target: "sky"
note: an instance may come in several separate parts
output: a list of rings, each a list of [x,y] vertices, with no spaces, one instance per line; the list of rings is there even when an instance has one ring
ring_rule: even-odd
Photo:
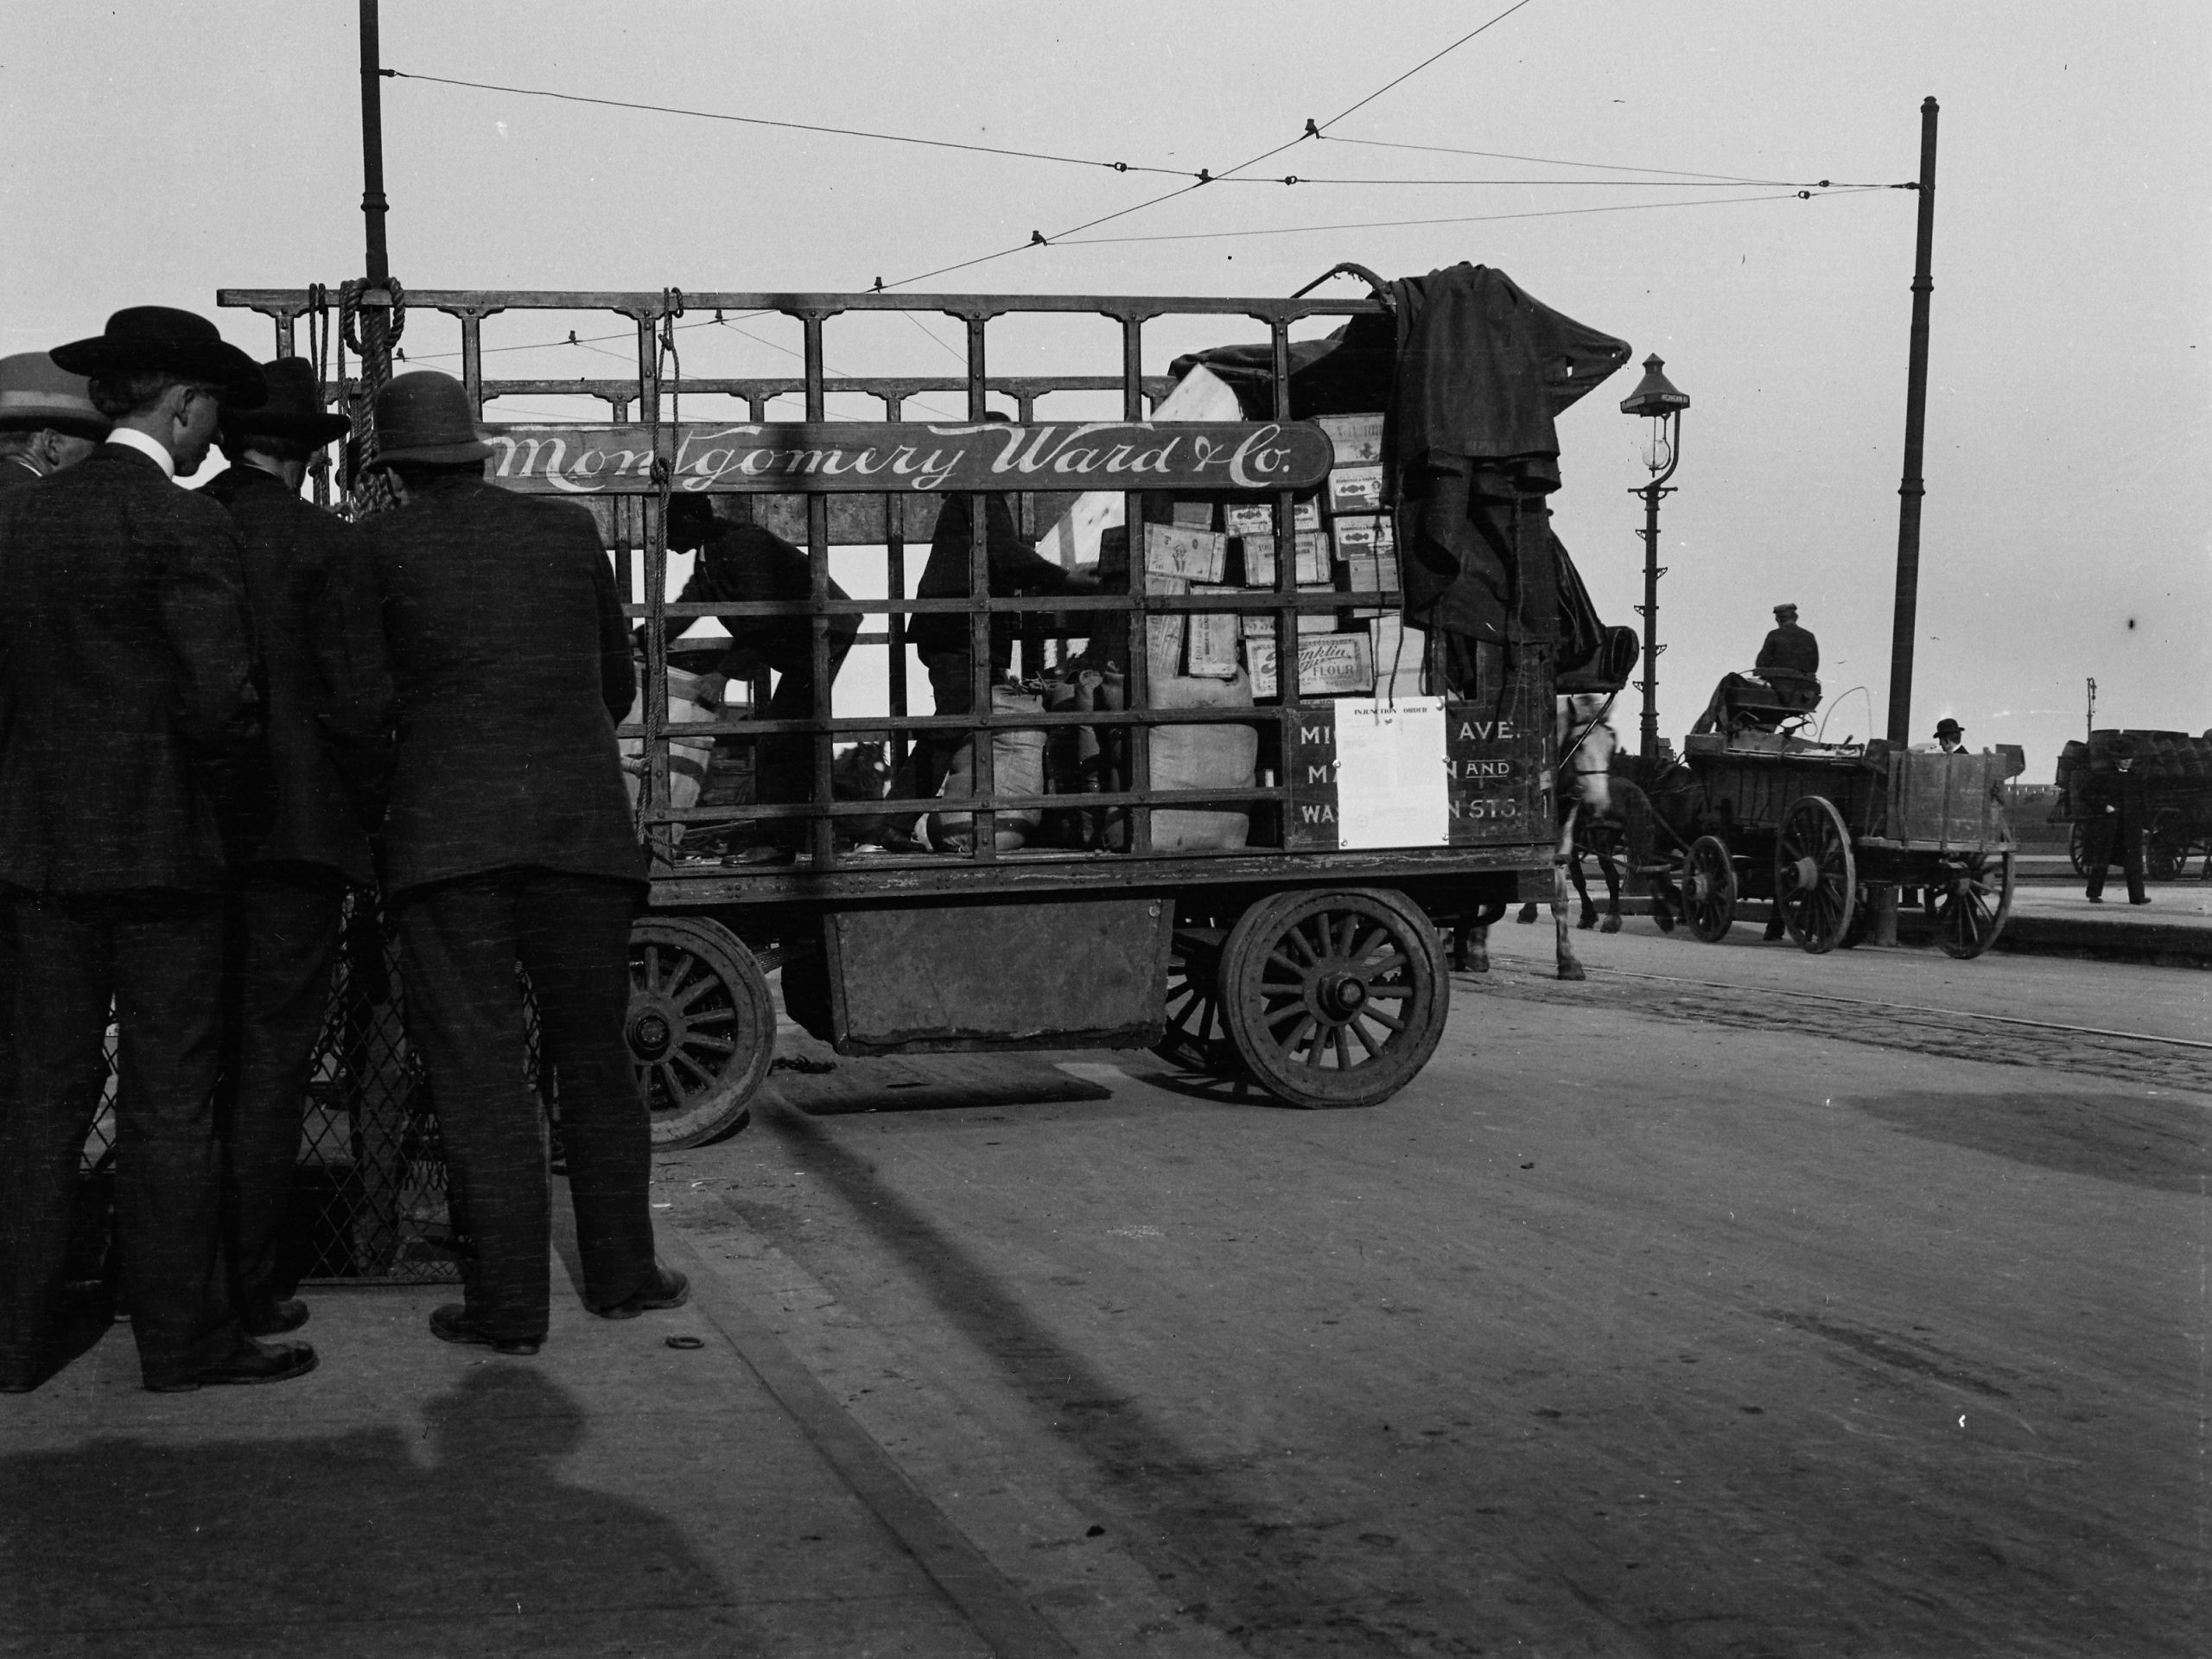
[[[1916,177],[1923,98],[1942,103],[1914,736],[1954,715],[1973,745],[2019,742],[2041,782],[2098,682],[2098,726],[2212,728],[2204,620],[2211,606],[2212,11],[2198,0],[1691,3],[1662,8],[1579,0],[1439,3],[927,4],[384,0],[383,63],[420,74],[1216,175],[1284,143],[1255,172],[1307,184],[1215,183],[1058,241],[1060,232],[1180,188],[1176,177],[600,107],[398,79],[382,81],[392,270],[409,288],[842,289],[904,280],[1018,246],[908,291],[1286,296],[1344,259],[1396,277],[1465,260],[1497,267],[1554,308],[1655,353],[1692,401],[1662,524],[1661,731],[1679,737],[1722,671],[1748,666],[1783,600],[1821,639],[1831,740],[1878,731],[1887,698],[1915,226],[1910,192],[1714,188],[1686,175],[1885,185]],[[213,312],[216,288],[336,283],[362,270],[357,8],[343,1],[57,6],[0,0],[0,93],[14,164],[0,175],[0,353],[40,349],[98,331],[111,309],[150,302]],[[1624,370],[1565,416],[1556,522],[1607,621],[1635,625],[1642,584],[1640,423],[1618,412],[1637,375]],[[872,316],[830,324],[831,366],[866,373],[955,370],[957,327]],[[994,369],[1111,373],[1119,367],[1110,329],[1082,321],[994,333]],[[768,319],[684,335],[687,374],[785,373],[797,326]],[[493,375],[619,375],[634,359],[624,340],[496,353]],[[622,320],[508,314],[486,324],[494,348],[615,331]],[[1155,325],[1145,365],[1250,331],[1217,321]],[[404,343],[419,363],[455,346],[449,321],[418,315]],[[231,311],[225,334],[260,358],[274,350],[265,320]],[[497,405],[495,418],[576,410],[543,397]],[[1643,186],[1568,162],[1655,169]],[[1491,27],[1389,86],[1491,17]]]

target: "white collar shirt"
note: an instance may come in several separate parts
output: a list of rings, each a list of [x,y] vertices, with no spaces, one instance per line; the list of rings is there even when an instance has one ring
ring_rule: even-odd
[[[161,467],[165,476],[175,481],[176,470],[174,458],[168,448],[149,435],[128,427],[117,427],[111,430],[105,442],[109,444],[135,449],[154,460]]]

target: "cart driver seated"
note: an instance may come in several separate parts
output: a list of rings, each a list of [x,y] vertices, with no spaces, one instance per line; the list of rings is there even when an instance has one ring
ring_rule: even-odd
[[[733,517],[719,516],[706,493],[677,493],[669,504],[666,538],[671,551],[698,550],[698,561],[677,603],[804,602],[811,598],[811,574],[807,554],[751,520],[749,500],[732,495]],[[695,697],[703,709],[720,709],[729,682],[766,668],[777,675],[776,685],[759,715],[768,721],[803,720],[817,715],[811,677],[811,629],[805,614],[721,617],[728,639],[678,640],[700,618],[671,618],[667,631],[669,657],[678,665],[702,672]],[[768,734],[753,741],[755,800],[761,804],[802,803],[813,798],[815,745],[810,736],[798,733]],[[793,855],[805,842],[804,819],[783,818],[760,821],[742,845],[730,847],[728,855],[745,862],[781,862]],[[828,676],[833,683],[858,631],[860,618],[848,614],[828,618]],[[832,581],[827,596],[842,601],[849,595]]]
[[[1731,673],[1724,677],[1693,729],[1694,734],[1749,728],[1771,731],[1783,718],[1811,713],[1820,704],[1819,652],[1815,637],[1797,624],[1797,606],[1786,602],[1773,607],[1777,626],[1765,638],[1751,674]]]

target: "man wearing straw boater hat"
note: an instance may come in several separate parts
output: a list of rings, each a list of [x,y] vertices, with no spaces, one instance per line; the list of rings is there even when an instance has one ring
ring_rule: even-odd
[[[296,356],[262,365],[270,396],[260,407],[226,411],[219,439],[232,464],[201,491],[228,510],[243,544],[243,568],[267,705],[264,734],[230,830],[232,880],[226,1008],[228,1084],[220,1113],[226,1163],[225,1223],[232,1294],[248,1334],[266,1337],[297,1328],[308,1312],[279,1278],[277,1243],[289,1203],[310,1067],[340,946],[342,905],[348,887],[371,887],[375,876],[356,787],[361,757],[334,751],[324,718],[327,684],[346,672],[327,597],[362,556],[357,532],[334,515],[301,500],[300,487],[315,450],[346,435],[351,422],[325,410],[315,366]]]
[[[111,423],[92,405],[85,378],[62,371],[45,352],[0,357],[0,493],[35,482],[89,456],[107,435]]]
[[[267,394],[259,369],[200,316],[145,306],[115,313],[103,334],[54,350],[58,366],[89,377],[91,402],[116,425],[97,454],[50,479],[0,499],[0,880],[12,888],[19,950],[37,969],[15,983],[19,1090],[0,1131],[0,1389],[35,1388],[60,1359],[57,1310],[79,1153],[100,1104],[110,1004],[119,1026],[117,1219],[124,1283],[144,1384],[158,1391],[282,1381],[311,1370],[315,1355],[303,1344],[263,1344],[245,1334],[222,1280],[218,1238],[220,1183],[213,1097],[218,1077],[225,864],[219,823],[227,781],[250,748],[260,718],[238,542],[222,507],[174,484],[203,461],[223,410],[258,405]]]
[[[437,372],[415,371],[395,378],[375,400],[378,461],[397,478],[406,504],[365,522],[369,589],[350,596],[348,632],[363,657],[381,651],[397,737],[385,823],[386,891],[397,915],[410,1036],[422,1056],[440,1120],[458,1224],[474,1244],[464,1270],[466,1301],[435,1309],[429,1325],[440,1339],[534,1354],[550,1323],[550,1192],[540,1105],[524,1081],[526,1036],[515,969],[525,969],[537,1001],[543,1059],[554,1069],[587,1305],[612,1319],[679,1305],[689,1293],[683,1277],[656,1264],[649,1199],[651,1128],[627,1053],[628,932],[645,882],[614,729],[634,697],[628,637],[610,563],[591,515],[575,504],[505,491],[485,480],[486,444],[462,384]]]

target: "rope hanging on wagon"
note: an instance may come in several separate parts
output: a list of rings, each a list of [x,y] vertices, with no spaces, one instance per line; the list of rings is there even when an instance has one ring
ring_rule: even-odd
[[[404,288],[397,279],[389,279],[382,287],[389,301],[379,350],[364,346],[363,312],[386,309],[363,305],[372,284],[365,278],[350,280],[341,285],[340,299],[340,334],[344,345],[361,359],[362,371],[355,413],[353,477],[350,484],[356,518],[397,505],[390,482],[375,467],[378,449],[374,413],[377,397],[390,381],[391,355],[404,331],[405,309]],[[375,332],[372,325],[365,331],[372,337]]]

